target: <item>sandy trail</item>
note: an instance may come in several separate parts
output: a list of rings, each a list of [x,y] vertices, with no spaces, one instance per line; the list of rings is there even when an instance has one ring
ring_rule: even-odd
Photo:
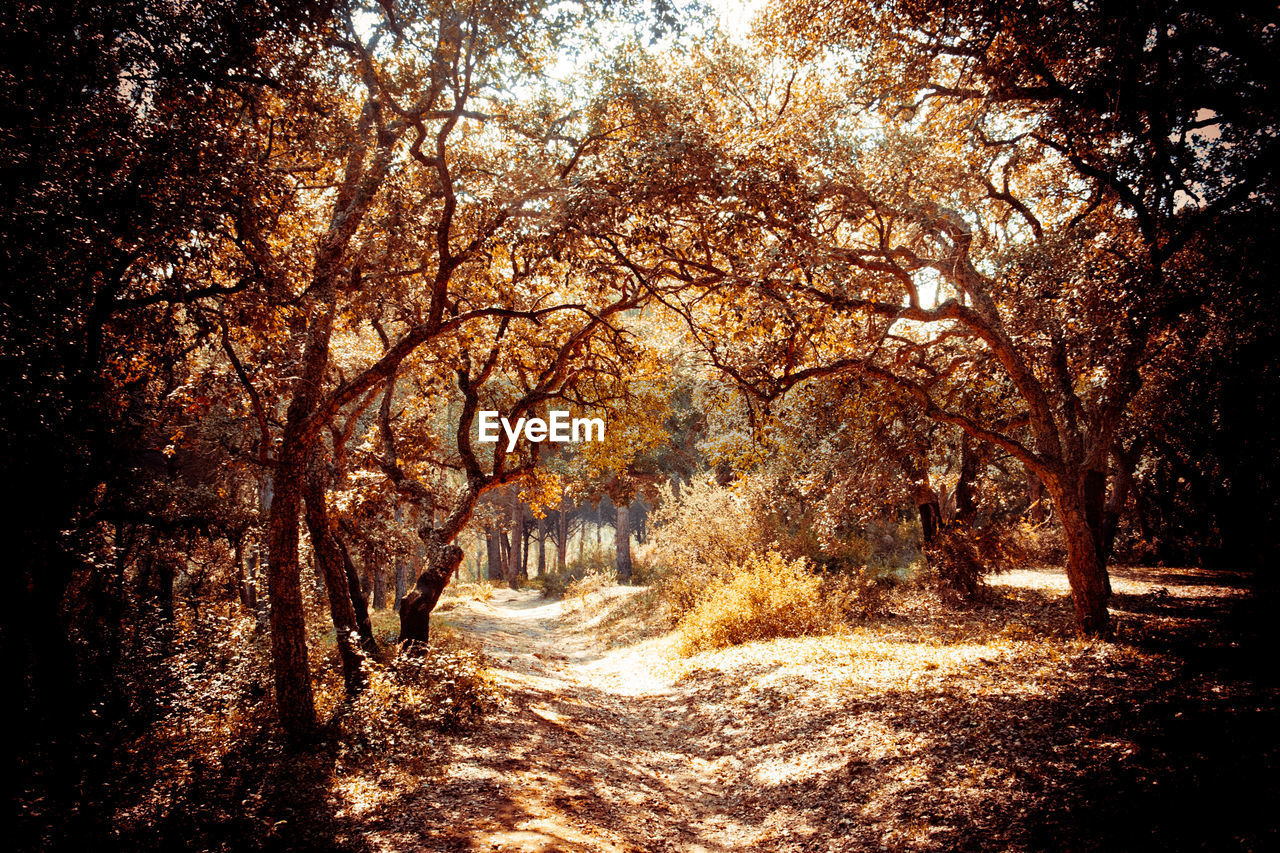
[[[736,795],[724,782],[721,764],[733,762],[723,751],[699,749],[698,733],[708,730],[709,715],[696,712],[696,689],[675,686],[668,671],[666,643],[660,639],[608,650],[574,618],[575,602],[544,600],[537,592],[500,590],[487,602],[465,601],[443,615],[450,623],[482,639],[513,706],[486,727],[489,735],[500,729],[515,738],[498,737],[500,746],[513,752],[504,763],[508,778],[494,778],[511,802],[488,817],[497,825],[466,837],[469,848],[521,851],[586,850],[672,850],[705,851],[742,849],[744,829],[727,817],[734,809]]]

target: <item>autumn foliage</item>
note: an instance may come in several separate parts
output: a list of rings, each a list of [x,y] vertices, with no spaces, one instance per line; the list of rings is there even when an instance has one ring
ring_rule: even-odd
[[[1191,2],[1110,4],[976,0],[770,0],[748,34],[665,0],[589,2],[31,0],[0,9],[0,256],[0,478],[14,494],[0,521],[8,604],[0,640],[17,732],[22,846],[73,850],[105,837],[126,848],[153,825],[212,848],[254,836],[265,789],[252,787],[257,749],[283,789],[298,756],[312,756],[302,811],[324,808],[325,765],[375,753],[411,762],[414,743],[441,743],[503,712],[490,661],[446,621],[517,601],[525,585],[608,611],[618,584],[646,585],[646,630],[673,627],[685,654],[892,622],[897,590],[916,619],[981,623],[1002,607],[996,576],[1041,565],[1062,571],[1071,609],[1059,628],[1100,643],[1124,639],[1135,602],[1114,592],[1111,573],[1125,561],[1226,567],[1264,588],[1275,572],[1278,460],[1277,146],[1275,8]],[[563,413],[604,423],[603,441],[483,441],[481,412],[520,422]],[[184,817],[184,796],[217,804]]]

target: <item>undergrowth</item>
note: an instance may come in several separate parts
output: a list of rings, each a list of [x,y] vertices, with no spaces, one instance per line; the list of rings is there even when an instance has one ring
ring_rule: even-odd
[[[589,583],[596,588],[603,584],[603,579],[614,578],[608,583],[616,583],[613,550],[595,547],[585,552],[582,558],[571,561],[564,569],[554,568],[549,570],[536,579],[544,597],[556,599],[581,594],[581,588],[574,586],[585,581],[589,576],[597,579]]]
[[[762,555],[751,555],[743,562],[708,582],[678,623],[676,650],[684,655],[753,641],[825,632],[838,628],[850,619],[872,615],[880,610],[886,586],[867,573],[826,577],[812,573],[803,559],[788,561],[779,553],[772,551]],[[680,587],[686,594],[691,586],[686,584]]]
[[[456,732],[474,728],[496,703],[499,694],[488,672],[489,662],[478,646],[445,629],[435,629],[429,648],[399,652],[385,664],[372,659],[365,662],[366,685],[339,720],[339,740],[344,748],[357,752],[366,747],[393,746],[398,739],[412,739],[422,731]]]

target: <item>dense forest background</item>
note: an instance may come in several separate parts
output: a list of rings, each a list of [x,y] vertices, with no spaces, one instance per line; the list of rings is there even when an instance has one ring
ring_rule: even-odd
[[[592,577],[661,588],[675,618],[700,612],[701,591],[719,577],[803,591],[834,583],[851,613],[866,619],[887,587],[925,583],[949,606],[980,606],[990,574],[1029,565],[1061,566],[1069,582],[1073,632],[1104,640],[1116,634],[1109,566],[1230,568],[1248,588],[1274,586],[1280,478],[1277,246],[1277,10],[1269,4],[776,0],[729,34],[707,9],[656,2],[171,2],[8,2],[0,12],[4,116],[0,120],[0,422],[6,593],[2,642],[17,764],[12,800],[22,845],[43,850],[114,837],[179,752],[185,779],[214,778],[235,749],[297,751],[342,741],[363,697],[416,654],[425,684],[470,679],[473,656],[427,656],[432,612],[449,582],[536,586],[554,597]],[[607,421],[603,443],[478,443],[477,412],[544,419],[552,408]]]

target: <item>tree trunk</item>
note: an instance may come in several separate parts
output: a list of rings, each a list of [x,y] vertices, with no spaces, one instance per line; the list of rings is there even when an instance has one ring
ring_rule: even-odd
[[[517,489],[511,488],[510,503],[511,536],[506,579],[510,587],[514,590],[520,588],[520,578],[523,568],[523,556],[524,508]]]
[[[247,563],[245,573],[245,579],[244,600],[248,609],[256,615],[260,611],[258,593],[259,547],[255,542],[252,548],[252,556],[247,558]]]
[[[1033,472],[1027,471],[1027,486],[1028,504],[1027,517],[1029,522],[1034,525],[1043,524],[1047,518],[1045,499],[1046,495],[1042,480]]]
[[[545,515],[538,519],[537,532],[538,539],[537,560],[537,576],[542,577],[546,572],[546,545],[547,527]]]
[[[260,542],[255,545],[253,560],[250,565],[254,588],[254,597],[256,612],[255,630],[260,633],[266,633],[269,629],[269,595],[263,595],[263,574],[265,570],[266,563],[264,559],[265,543]]]
[[[973,441],[967,434],[963,434],[961,439],[959,475],[955,489],[955,522],[964,527],[970,527],[976,514],[976,497],[975,488],[979,465],[979,454],[973,446]]]
[[[566,553],[568,538],[568,507],[567,500],[563,498],[560,505],[557,527],[557,549],[556,564],[558,570],[563,571],[566,567]]]
[[[492,582],[497,582],[503,580],[502,563],[502,552],[498,529],[491,527],[486,527],[487,579]]]
[[[341,251],[337,245],[323,246],[315,262],[314,293],[309,304],[301,373],[288,407],[274,477],[268,524],[268,588],[271,600],[272,653],[278,715],[286,738],[296,744],[313,738],[317,728],[307,649],[299,556],[299,522],[306,472],[316,444],[317,426],[310,421],[319,403],[327,366],[336,298],[336,277]]]
[[[632,565],[630,543],[629,507],[619,503],[616,516],[617,531],[616,538],[616,573],[620,583],[630,584],[632,576]]]
[[[236,585],[238,597],[242,608],[246,611],[252,611],[253,605],[251,594],[252,590],[248,578],[245,550],[245,533],[241,532],[233,541],[233,560],[236,570]]]
[[[1083,481],[1083,504],[1086,523],[1093,538],[1097,562],[1104,567],[1108,548],[1104,538],[1104,516],[1107,480],[1107,470],[1103,468],[1086,470]],[[1111,593],[1109,576],[1103,570],[1103,577],[1107,596]]]
[[[286,428],[278,460],[268,527],[267,585],[270,602],[269,618],[274,681],[278,717],[286,737],[295,744],[311,739],[317,728],[307,649],[298,547],[298,524],[301,499],[301,477],[309,451],[298,432],[298,418],[295,414]]]
[[[398,612],[404,597],[408,590],[408,583],[411,572],[414,577],[419,573],[420,561],[418,555],[418,547],[416,543],[411,546],[410,559],[406,561],[403,557],[396,560],[396,582],[395,586],[394,609]]]
[[[394,567],[395,574],[394,581],[394,588],[393,609],[398,612],[403,598],[407,591],[408,577],[408,563],[402,555],[395,558]],[[397,503],[394,512],[394,519],[398,525],[403,522],[403,514],[401,506]],[[416,553],[417,547],[416,542],[411,545],[411,558],[416,570]]]
[[[314,557],[314,549],[306,554],[305,558],[307,567],[311,570],[310,575],[312,582],[314,592],[318,598],[325,594],[325,590],[323,572],[319,563]]]
[[[1142,442],[1138,441],[1127,452],[1117,447],[1114,456],[1115,468],[1110,491],[1103,513],[1101,537],[1102,541],[1101,556],[1104,562],[1110,559],[1114,549],[1114,544],[1121,517],[1129,500],[1133,484],[1133,473],[1142,450]]]
[[[311,461],[305,486],[306,521],[309,529],[315,562],[323,578],[328,600],[347,693],[353,695],[363,687],[362,661],[359,649],[361,643],[358,617],[349,587],[343,556],[331,521],[328,516],[324,482],[327,476],[325,463],[317,452]]]
[[[373,576],[372,607],[376,610],[382,610],[386,609],[387,586],[387,573],[384,567],[380,566],[375,566],[372,570]]]
[[[941,514],[937,496],[933,489],[926,484],[921,484],[915,488],[915,501],[917,505],[920,517],[924,544],[928,545],[933,542],[941,525]]]
[[[1090,469],[1085,474],[1083,484],[1083,503],[1086,520],[1090,530],[1095,535],[1095,547],[1101,560],[1103,553],[1103,544],[1101,535],[1103,527],[1103,514],[1106,494],[1107,476],[1107,470]]]
[[[300,368],[287,410],[274,475],[268,526],[268,586],[271,602],[272,655],[278,713],[285,737],[295,745],[311,739],[317,729],[306,641],[298,546],[303,483],[321,424],[314,420],[322,402],[337,301],[337,278],[351,272],[358,280],[359,268],[345,269],[348,246],[386,176],[397,136],[378,134],[376,156],[367,163],[370,123],[363,118],[349,150],[343,178],[330,213],[328,231],[320,238],[311,271],[311,282],[303,298],[305,333]]]
[[[350,555],[350,550],[344,538],[335,532],[335,540],[341,553],[348,586],[359,632],[369,651],[375,650],[374,641],[368,607],[368,602],[362,589],[357,569]]]
[[[1057,488],[1052,494],[1064,532],[1067,546],[1067,573],[1072,593],[1078,631],[1087,636],[1104,637],[1108,635],[1110,626],[1107,604],[1109,586],[1104,565],[1099,557],[1097,544],[1099,533],[1090,525],[1086,494],[1085,475],[1073,489],[1071,483]]]
[[[414,587],[403,599],[400,612],[400,641],[405,643],[426,645],[429,641],[430,615],[449,579],[461,564],[464,554],[460,547],[443,542],[436,528],[424,528],[420,533],[426,546],[427,568],[417,579]]]
[[[521,535],[520,574],[521,579],[527,581],[529,577],[528,570],[528,565],[529,547],[532,535],[525,526],[522,525]]]

